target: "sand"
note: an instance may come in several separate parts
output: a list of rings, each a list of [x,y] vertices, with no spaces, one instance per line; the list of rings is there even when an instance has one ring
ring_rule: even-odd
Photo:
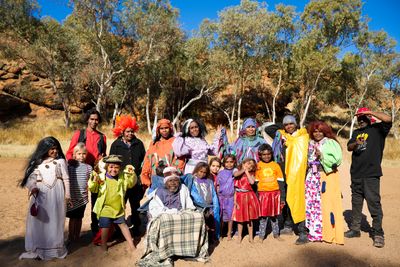
[[[296,236],[282,236],[281,240],[275,240],[270,236],[261,244],[257,243],[249,244],[246,237],[241,244],[231,241],[222,240],[218,246],[211,253],[210,261],[207,266],[300,266],[400,266],[400,211],[400,195],[398,191],[400,187],[400,167],[384,167],[384,175],[381,180],[381,191],[384,213],[383,226],[385,231],[386,245],[383,249],[374,248],[367,232],[371,220],[365,204],[363,212],[366,216],[363,225],[362,238],[346,239],[344,246],[321,243],[311,243],[298,247],[294,243]],[[28,197],[27,190],[17,187],[17,182],[22,176],[26,160],[0,158],[0,266],[133,266],[143,252],[143,239],[138,245],[136,252],[132,254],[127,253],[126,242],[118,244],[110,248],[108,252],[104,253],[90,243],[89,225],[90,221],[89,208],[86,209],[83,227],[83,236],[81,242],[71,247],[70,252],[66,259],[45,262],[33,260],[18,260],[18,255],[24,251],[24,236]],[[340,167],[343,195],[343,204],[345,215],[348,219],[351,206],[350,191],[349,164],[344,164]],[[202,263],[178,260],[175,266],[202,266]]]

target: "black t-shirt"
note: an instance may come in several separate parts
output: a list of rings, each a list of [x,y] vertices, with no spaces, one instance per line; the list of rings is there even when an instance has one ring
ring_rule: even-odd
[[[348,143],[348,145],[355,142],[358,137],[363,136],[365,141],[363,145],[356,147],[352,154],[352,162],[350,171],[352,178],[359,178],[378,177],[382,176],[381,164],[385,143],[385,139],[391,129],[392,123],[381,122],[366,126],[366,127],[358,129],[354,131],[352,136]]]

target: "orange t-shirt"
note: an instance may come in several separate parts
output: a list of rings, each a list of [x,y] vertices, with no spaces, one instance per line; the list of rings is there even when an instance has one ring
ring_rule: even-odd
[[[260,161],[257,165],[257,170],[255,176],[256,181],[258,181],[258,191],[272,191],[279,190],[278,178],[283,178],[283,174],[281,169],[279,165],[275,162],[271,161],[272,162],[267,163]]]

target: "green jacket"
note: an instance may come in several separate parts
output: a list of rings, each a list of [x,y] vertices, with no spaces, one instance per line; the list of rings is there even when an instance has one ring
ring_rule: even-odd
[[[332,166],[335,163],[338,167],[342,162],[342,151],[340,146],[339,143],[332,139],[329,139],[322,145],[321,150],[321,157],[320,161],[325,173],[329,173],[333,171]]]
[[[98,218],[101,211],[103,207],[107,193],[107,188],[105,180],[106,178],[105,173],[98,174],[93,171],[88,182],[88,186],[89,190],[93,193],[98,193],[98,197],[94,206],[93,212],[96,213]],[[124,209],[125,205],[124,197],[127,189],[132,188],[137,182],[137,177],[134,171],[133,173],[128,172],[128,168],[134,169],[132,165],[127,165],[123,171],[124,172],[120,172],[118,179],[118,193],[121,197],[121,204]],[[95,175],[99,175],[99,179],[96,183],[92,180]]]

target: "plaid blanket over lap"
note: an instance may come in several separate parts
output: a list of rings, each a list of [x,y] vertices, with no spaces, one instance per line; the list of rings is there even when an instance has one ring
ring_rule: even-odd
[[[185,211],[178,214],[163,214],[150,222],[149,223],[148,232],[146,238],[146,248],[143,256],[136,264],[140,266],[172,266],[174,262],[169,258],[173,256],[192,257],[196,257],[205,260],[208,258],[208,238],[203,214],[195,211]]]

